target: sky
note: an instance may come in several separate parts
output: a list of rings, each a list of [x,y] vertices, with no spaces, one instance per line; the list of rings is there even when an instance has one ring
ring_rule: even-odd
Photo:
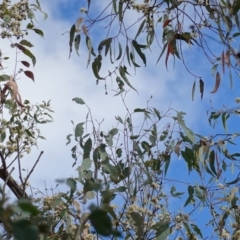
[[[40,189],[53,187],[57,184],[54,180],[66,178],[70,176],[76,176],[76,167],[72,168],[73,160],[71,156],[71,144],[66,146],[66,136],[73,133],[72,121],[76,124],[85,120],[87,110],[85,106],[74,103],[72,99],[76,97],[82,98],[90,108],[94,119],[100,121],[104,119],[103,126],[107,131],[116,125],[115,116],[125,117],[126,112],[120,97],[114,97],[116,86],[115,79],[107,81],[107,96],[104,86],[101,82],[97,85],[90,66],[86,68],[88,54],[85,44],[85,38],[81,41],[79,58],[73,48],[72,57],[68,60],[69,52],[69,31],[71,27],[80,16],[80,7],[87,7],[87,1],[67,0],[50,1],[46,0],[41,0],[42,9],[49,15],[45,21],[42,14],[36,14],[37,26],[45,32],[43,38],[31,33],[28,38],[34,45],[33,52],[37,59],[37,63],[33,70],[35,77],[35,83],[23,76],[18,82],[19,89],[23,99],[29,99],[32,103],[51,100],[52,105],[54,122],[46,125],[41,125],[41,133],[47,139],[38,141],[38,148],[24,158],[22,162],[23,168],[30,169],[42,149],[44,153],[36,169],[30,179],[31,185]],[[128,77],[132,85],[137,89],[138,93],[132,90],[128,92],[126,99],[127,106],[131,112],[136,108],[144,108],[151,96],[153,97],[149,104],[164,113],[170,106],[176,110],[186,112],[186,124],[195,132],[205,136],[213,134],[217,131],[209,127],[206,111],[213,106],[219,109],[224,105],[231,108],[238,106],[234,101],[240,94],[238,90],[240,86],[239,79],[234,75],[234,87],[231,91],[227,73],[223,78],[217,94],[211,94],[215,81],[213,76],[211,76],[210,65],[196,45],[190,47],[184,46],[185,61],[193,71],[205,81],[205,88],[203,101],[200,97],[198,79],[196,83],[195,101],[191,99],[192,86],[195,78],[188,73],[182,63],[177,58],[173,69],[173,59],[170,55],[167,72],[164,61],[165,54],[156,66],[156,62],[161,50],[157,49],[147,53],[147,66],[137,69],[136,74],[129,67],[132,77]],[[96,51],[99,42],[106,36],[102,35],[105,23],[100,23],[96,31],[90,30],[93,45]],[[239,132],[239,116],[234,116],[229,125],[229,131]],[[10,43],[1,39],[0,44],[3,54],[14,56],[9,47]],[[94,15],[96,9],[101,9],[107,1],[93,3],[91,7],[91,14]],[[9,61],[5,63],[7,67],[5,73],[11,74],[14,62]],[[211,46],[215,49],[223,47],[216,42],[212,42]],[[101,71],[106,72],[110,65],[105,63]],[[127,17],[130,23],[136,17],[132,15]],[[220,122],[218,130],[224,132]],[[176,160],[174,164],[178,167],[180,163]],[[28,60],[23,55],[21,59]]]

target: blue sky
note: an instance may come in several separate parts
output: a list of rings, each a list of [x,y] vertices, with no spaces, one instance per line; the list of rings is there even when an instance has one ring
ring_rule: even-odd
[[[120,97],[113,97],[116,89],[115,79],[107,79],[108,95],[105,95],[104,83],[97,85],[90,66],[87,70],[86,65],[88,53],[85,44],[85,39],[82,39],[79,52],[82,57],[78,57],[73,48],[72,57],[68,60],[69,50],[69,34],[62,35],[72,26],[80,15],[80,7],[87,7],[87,1],[67,0],[50,1],[41,0],[42,9],[48,13],[48,19],[44,21],[42,14],[37,14],[38,25],[44,32],[44,39],[31,33],[30,38],[35,47],[33,51],[37,59],[37,66],[33,69],[36,80],[34,84],[28,79],[24,78],[18,83],[23,99],[28,99],[33,103],[51,99],[52,107],[55,112],[53,116],[54,122],[42,127],[42,133],[48,140],[39,142],[38,149],[36,149],[23,160],[23,167],[30,168],[41,150],[45,151],[35,172],[30,180],[31,184],[40,188],[48,187],[55,185],[55,179],[76,176],[76,169],[71,167],[73,162],[70,151],[70,146],[66,147],[66,135],[72,132],[71,119],[76,123],[84,121],[87,111],[85,107],[76,104],[71,100],[75,97],[81,97],[91,108],[94,118],[100,121],[104,118],[103,127],[108,131],[116,124],[115,115],[125,117],[125,110]],[[189,47],[187,44],[184,48],[185,60],[187,64],[195,74],[201,76],[205,83],[205,90],[203,100],[200,99],[199,86],[199,79],[196,79],[195,101],[191,101],[191,94],[194,77],[187,73],[182,63],[177,59],[173,70],[173,59],[170,55],[167,72],[164,61],[165,54],[156,66],[156,61],[161,51],[158,47],[147,53],[147,67],[142,67],[137,70],[136,74],[128,67],[133,77],[129,77],[131,84],[138,90],[138,94],[132,90],[127,94],[126,102],[131,112],[137,107],[144,108],[150,96],[154,96],[149,105],[157,108],[162,112],[166,111],[170,105],[177,110],[186,112],[186,124],[196,133],[207,136],[224,131],[220,122],[215,130],[208,125],[206,111],[213,106],[219,109],[224,105],[231,108],[238,105],[233,101],[239,96],[240,85],[239,78],[233,74],[234,89],[231,91],[228,76],[228,70],[223,77],[221,68],[219,68],[222,78],[220,88],[216,94],[209,93],[214,88],[215,80],[210,71],[210,65],[196,45]],[[96,52],[100,41],[105,38],[105,35],[99,36],[104,25],[100,24],[96,34],[93,29],[90,33]],[[176,159],[170,166],[174,165],[170,171],[170,175],[178,174],[180,178],[184,178],[186,173],[177,171],[184,160]],[[239,116],[233,116],[228,123],[229,132],[239,132]],[[101,5],[108,1],[102,1],[97,3],[93,1],[90,14],[94,15],[95,9],[100,9]],[[217,42],[211,41],[211,47],[217,50],[222,48]],[[104,62],[101,72],[106,72],[110,66]],[[135,20],[135,16],[127,16],[130,22]],[[6,71],[11,71],[12,64],[9,60],[9,67]],[[5,49],[9,49],[9,43],[4,43]],[[11,51],[5,54],[13,54]]]

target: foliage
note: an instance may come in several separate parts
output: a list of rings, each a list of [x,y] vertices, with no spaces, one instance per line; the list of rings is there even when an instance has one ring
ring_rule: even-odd
[[[239,169],[239,153],[230,153],[226,143],[233,144],[234,139],[238,137],[239,133],[223,134],[205,137],[194,133],[186,125],[184,119],[185,113],[169,109],[163,114],[154,108],[148,107],[135,109],[130,113],[126,107],[127,115],[123,118],[116,116],[116,126],[108,131],[103,131],[100,124],[95,126],[90,109],[85,123],[75,124],[75,134],[66,136],[70,144],[72,136],[76,142],[71,149],[75,167],[80,158],[80,165],[77,169],[78,175],[76,182],[82,186],[81,198],[84,205],[94,198],[98,208],[107,212],[112,219],[112,225],[109,229],[109,237],[112,238],[112,228],[119,231],[125,239],[166,239],[169,235],[170,239],[186,239],[209,238],[228,239],[231,235],[233,239],[238,239],[239,233],[239,212],[237,192],[238,188],[239,175],[229,173],[235,168]],[[80,220],[81,231],[83,239],[94,239],[93,232],[86,236],[82,226],[85,222]],[[97,218],[90,228],[100,233],[95,225],[102,224],[102,218]],[[74,98],[75,103],[86,104],[81,98]],[[85,133],[84,128],[94,130],[90,133]],[[142,115],[142,124],[139,124],[139,115]],[[87,211],[89,221],[92,212]],[[121,95],[124,106],[126,106],[125,99]],[[223,109],[219,114],[226,114]],[[179,167],[183,173],[178,173]],[[226,126],[225,119],[222,126]],[[81,132],[77,127],[81,125]],[[232,222],[231,226],[226,222]],[[212,113],[209,119],[212,120]],[[203,225],[206,229],[202,230]],[[177,204],[173,205],[176,200]]]
[[[29,179],[41,157],[42,151],[28,173],[24,175],[21,165],[21,161],[25,154],[29,154],[36,145],[39,139],[45,139],[41,134],[39,125],[52,122],[51,112],[52,113],[50,101],[46,102],[44,101],[40,104],[33,104],[28,100],[24,100],[17,83],[23,77],[29,78],[33,81],[35,81],[33,72],[29,70],[31,63],[34,67],[36,63],[36,58],[30,49],[34,46],[27,39],[28,32],[32,31],[43,37],[43,32],[34,26],[34,11],[38,10],[42,11],[38,0],[33,5],[24,0],[14,3],[9,0],[4,0],[0,5],[0,14],[1,28],[0,35],[2,39],[10,42],[12,48],[16,49],[15,59],[12,60],[0,50],[0,111],[1,115],[0,124],[0,160],[1,164],[0,173],[0,177],[4,183],[1,187],[0,216],[1,228],[1,239],[12,239],[13,236],[16,239],[38,239],[38,228],[36,224],[32,222],[32,218],[36,219],[36,217],[40,212],[36,206],[30,201],[30,197],[26,190],[29,185]],[[12,204],[6,195],[7,186],[17,199],[16,203]],[[15,62],[15,68],[12,76],[5,73],[11,71],[6,67],[9,60]],[[15,179],[13,172],[17,166],[19,179]],[[23,23],[27,25],[24,30]]]
[[[92,113],[86,101],[78,97],[72,99],[80,107],[86,107],[88,111],[86,118],[73,125],[73,133],[67,134],[67,145],[71,144],[72,167],[76,168],[78,175],[58,180],[56,189],[45,189],[46,193],[32,187],[28,192],[29,179],[41,157],[42,151],[30,170],[24,177],[20,159],[30,152],[40,138],[45,138],[41,135],[39,124],[44,124],[52,121],[50,101],[32,105],[27,99],[23,101],[17,83],[20,77],[25,76],[35,81],[34,73],[28,69],[36,64],[36,58],[31,50],[34,45],[26,39],[27,32],[32,31],[43,37],[43,32],[34,25],[34,10],[42,11],[38,0],[35,5],[23,0],[12,4],[10,0],[5,0],[0,4],[1,34],[2,39],[9,40],[12,47],[16,49],[16,68],[13,75],[1,74],[0,79],[1,92],[0,97],[1,120],[0,139],[0,158],[2,165],[0,169],[0,177],[3,181],[0,191],[1,195],[0,207],[1,239],[82,239],[86,240],[99,239],[154,239],[158,240],[171,239],[239,239],[240,234],[239,217],[239,173],[235,173],[233,169],[239,169],[240,152],[233,152],[235,142],[240,134],[227,132],[227,123],[232,115],[239,114],[239,109],[209,109],[209,125],[214,128],[220,118],[225,132],[206,136],[196,133],[185,121],[186,113],[169,108],[165,111],[150,106],[148,100],[147,105],[130,110],[126,101],[125,85],[135,90],[128,78],[129,72],[124,61],[134,68],[140,67],[140,61],[144,66],[149,62],[144,50],[155,48],[162,33],[162,49],[157,61],[165,54],[165,65],[168,69],[169,54],[182,60],[188,72],[199,80],[201,99],[204,93],[204,80],[189,70],[184,59],[184,44],[198,46],[213,66],[212,71],[216,79],[212,92],[216,93],[222,81],[218,65],[222,65],[222,70],[225,74],[225,66],[229,66],[229,72],[234,71],[238,73],[238,55],[230,39],[240,36],[235,30],[239,27],[239,1],[175,1],[171,0],[135,2],[135,1],[114,0],[95,18],[90,17],[92,6],[91,0],[88,1],[88,9],[80,9],[87,16],[79,18],[72,26],[69,35],[70,58],[74,46],[79,56],[81,40],[85,35],[88,54],[87,66],[92,64],[93,73],[97,80],[104,80],[116,73],[116,80],[119,90],[115,96],[120,97],[126,110],[125,116],[116,116],[114,126],[105,129],[100,122],[95,121]],[[95,40],[90,38],[90,29],[99,22],[108,21],[108,35],[98,45],[98,55],[94,49]],[[217,57],[209,45],[205,37],[211,30],[223,45],[223,52]],[[109,55],[114,67],[105,77],[100,73],[104,56]],[[13,203],[6,195],[6,186],[8,186],[17,199]],[[0,70],[6,72],[5,63],[9,57],[1,55]],[[137,22],[127,23],[128,14],[136,13]],[[14,164],[18,167],[19,183],[13,178]],[[61,192],[57,188],[59,184],[65,184],[69,190]],[[140,24],[135,34],[131,28],[136,24]],[[191,93],[194,99],[196,80]],[[26,22],[25,30],[19,27]],[[111,15],[107,12],[112,6]],[[127,45],[121,44],[124,38]],[[18,62],[24,69],[18,68]],[[163,27],[158,28],[155,22]],[[234,59],[237,65],[231,64]],[[26,57],[31,63],[21,57]],[[240,102],[238,97],[235,102]]]
[[[125,90],[124,84],[135,90],[136,86],[132,86],[127,75],[130,75],[127,65],[135,70],[141,66],[145,66],[151,60],[152,56],[146,55],[147,50],[156,52],[159,47],[159,56],[156,56],[156,63],[165,55],[165,65],[167,70],[170,56],[173,57],[175,65],[175,58],[180,59],[188,72],[194,77],[193,88],[195,93],[195,80],[200,79],[200,92],[202,98],[204,89],[204,80],[201,75],[201,71],[191,70],[189,58],[189,55],[197,55],[197,50],[201,50],[202,54],[206,57],[206,63],[209,69],[215,77],[215,85],[211,93],[217,92],[224,74],[229,72],[229,79],[231,87],[232,85],[232,71],[239,75],[239,56],[238,47],[235,41],[240,35],[239,11],[240,7],[239,1],[233,0],[196,0],[184,1],[170,0],[154,1],[148,0],[144,1],[128,0],[115,0],[108,2],[103,1],[103,7],[97,7],[95,2],[89,1],[88,8],[81,8],[81,16],[71,28],[69,45],[71,54],[73,42],[78,53],[79,51],[80,39],[85,38],[87,47],[89,53],[87,63],[88,67],[92,62],[92,70],[98,84],[99,80],[105,81],[115,75],[117,75],[116,81],[119,88],[119,94]],[[97,38],[91,38],[91,32],[96,32],[100,29],[106,34],[106,38],[101,40]],[[106,57],[108,55],[112,68],[101,71],[102,66],[108,64]],[[217,49],[213,41],[220,43]],[[186,51],[188,46],[191,51]],[[96,52],[94,46],[98,46]],[[94,60],[90,59],[94,56]]]

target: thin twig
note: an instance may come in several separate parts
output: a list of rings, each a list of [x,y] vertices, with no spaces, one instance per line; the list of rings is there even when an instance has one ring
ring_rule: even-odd
[[[3,186],[3,190],[1,191],[3,191],[2,196],[2,202],[4,202],[5,198],[6,193],[5,195],[5,189],[9,179],[11,175],[15,168],[13,167],[9,174],[8,175],[5,181]]]
[[[17,157],[18,163],[19,177],[20,180],[22,185],[24,184],[22,176],[21,167],[20,156],[19,145],[18,138],[16,142],[17,142]]]
[[[25,192],[25,187],[28,180],[30,176],[34,170],[41,157],[44,152],[42,151],[41,151],[35,163],[30,171],[25,179],[24,183],[23,184],[23,189]]]

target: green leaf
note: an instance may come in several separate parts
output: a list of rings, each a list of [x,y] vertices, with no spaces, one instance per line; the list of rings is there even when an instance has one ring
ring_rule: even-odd
[[[236,14],[235,19],[235,20],[238,30],[240,30],[240,25],[239,21],[238,14]]]
[[[107,154],[105,148],[106,148],[106,144],[100,144],[99,149],[100,157],[103,161],[107,158]]]
[[[113,192],[124,192],[128,189],[126,188],[128,187],[122,186],[119,187],[115,189],[112,189]]]
[[[146,49],[150,47],[154,40],[154,38],[155,34],[154,29],[152,31],[148,33],[147,38],[147,46],[144,48]]]
[[[86,44],[89,51],[92,55],[96,57],[96,55],[93,48],[91,43],[91,39],[87,36],[86,37]]]
[[[25,129],[25,133],[29,136],[33,138],[34,138],[33,134],[27,129]]]
[[[75,180],[72,178],[68,178],[66,182],[69,187],[70,187],[71,191],[75,192],[77,188],[77,184]]]
[[[161,221],[158,222],[150,228],[156,231],[156,240],[166,240],[167,238],[170,234],[170,228],[168,223]]]
[[[119,95],[125,91],[124,89],[120,89],[119,92],[118,92],[113,96],[118,96]]]
[[[130,57],[129,48],[127,44],[126,49],[126,53],[128,62],[131,67]]]
[[[4,141],[6,138],[6,133],[3,129],[2,131],[4,132],[1,132],[0,137],[0,142],[4,142]]]
[[[142,52],[140,47],[136,40],[133,40],[132,42],[134,49],[135,49],[142,60],[145,66],[146,66],[146,58],[144,53]]]
[[[75,138],[80,137],[83,135],[84,129],[83,127],[84,123],[85,122],[81,123],[78,123],[75,128]]]
[[[118,13],[117,10],[117,3],[116,5],[117,1],[118,0],[113,0],[113,9],[116,15]]]
[[[172,186],[170,192],[173,197],[178,197],[186,193],[183,192],[176,192],[176,190],[175,186]]]
[[[105,56],[106,56],[109,50],[112,40],[112,38],[108,38],[103,40],[102,40],[99,45],[98,48],[98,52],[101,53],[104,46],[105,46]]]
[[[154,112],[158,118],[159,121],[161,118],[160,112],[155,108],[153,108],[154,110]]]
[[[143,113],[147,112],[145,108],[144,109],[138,108],[137,108],[133,110],[135,111],[133,112],[145,112]]]
[[[79,104],[81,104],[82,105],[86,103],[80,98],[76,97],[77,98],[73,98],[72,100]]]
[[[164,174],[166,177],[167,173],[170,163],[170,159],[166,160],[165,163]]]
[[[193,131],[188,128],[187,128],[183,119],[183,115],[185,115],[185,113],[183,112],[178,112],[177,117],[178,123],[181,125],[187,136],[192,142],[193,143],[195,143],[195,137]]]
[[[97,208],[92,205],[90,206],[91,212],[88,218],[90,220],[91,224],[95,229],[97,233],[103,236],[108,236],[112,235],[120,237],[121,236],[120,232],[117,231],[112,229],[112,221],[111,219],[105,210],[98,208]]]
[[[229,117],[229,113],[228,115],[227,112],[224,112],[222,115],[222,120],[223,126],[226,132],[228,131],[226,123],[226,121]]]
[[[92,64],[92,69],[94,74],[97,79],[105,79],[99,76],[99,72],[101,67],[101,60],[100,62],[99,58],[95,58],[95,59]]]
[[[19,219],[21,220],[16,220],[13,224],[13,234],[15,239],[22,240],[38,240],[39,238],[39,233],[38,228],[36,225],[32,225],[30,221],[25,219]]]
[[[115,59],[118,60],[121,58],[122,54],[122,47],[120,43],[121,42],[118,42],[119,50],[119,54],[117,58]]]
[[[194,153],[191,148],[186,147],[185,150],[186,151],[181,151],[181,153],[185,161],[187,162],[188,166],[188,170],[191,171],[194,166],[195,161],[195,157]]]
[[[69,43],[70,49],[69,58],[70,58],[72,50],[72,46],[74,39],[76,29],[76,25],[74,24],[73,24],[70,30],[70,38]]]
[[[123,121],[121,117],[119,116],[115,116],[115,119],[121,123],[122,125],[123,123]]]
[[[124,88],[124,83],[119,76],[117,76],[116,81],[118,85],[119,89],[124,91],[123,86]]]
[[[215,162],[215,152],[216,151],[212,150],[209,157],[209,162],[211,171],[217,176],[217,173],[215,169],[215,164],[214,166]]]
[[[211,72],[212,75],[214,76],[218,66],[218,64],[214,64],[216,65],[213,65]]]
[[[88,158],[85,158],[85,160],[84,158],[81,166],[81,169],[82,171],[90,169],[92,164],[92,160]]]
[[[113,136],[117,134],[118,134],[118,129],[116,128],[114,128],[110,130],[109,133],[109,134]]]
[[[192,186],[188,186],[188,192],[189,196],[187,200],[184,205],[185,208],[193,199],[194,189]]]
[[[31,58],[33,65],[34,67],[36,63],[36,58],[35,57],[28,49],[24,49],[22,52],[27,56],[30,58]]]
[[[19,44],[29,47],[33,47],[32,43],[24,39],[22,40],[21,40]]]
[[[196,82],[195,80],[192,88],[192,101],[194,101],[194,97],[195,91]]]
[[[118,12],[119,18],[119,22],[122,22],[123,20],[123,2],[121,1],[119,1],[119,3],[118,10],[119,8]]]
[[[39,214],[40,212],[37,207],[32,204],[30,200],[26,199],[22,198],[24,199],[19,199],[17,203],[20,208],[24,211],[29,213],[34,216]]]
[[[170,232],[170,227],[168,227],[164,229],[160,234],[160,236],[159,234],[156,238],[156,240],[166,240],[169,235],[170,235],[171,231]]]
[[[168,43],[165,43],[161,53],[158,59],[157,60],[157,64],[165,51],[168,45]]]
[[[81,38],[80,34],[78,34],[75,36],[74,43],[76,52],[78,56],[80,56],[78,50],[79,52],[79,49]]]
[[[203,236],[200,229],[199,229],[197,225],[191,223],[191,226],[195,233],[197,233],[202,239],[203,237]]]
[[[106,204],[102,204],[101,206],[101,210],[102,209],[109,213],[113,218],[113,219],[117,220],[117,216],[114,211],[113,208],[114,207],[109,206],[111,205],[104,203]]]
[[[140,135],[131,135],[130,138],[132,140],[139,138]]]
[[[66,139],[67,137],[67,141],[66,145],[67,145],[71,142],[71,138],[72,134],[71,134],[67,135]]]
[[[233,36],[233,37],[237,37],[240,36],[240,32],[236,32],[238,33],[234,33]]]
[[[140,65],[138,65],[135,61],[134,56],[132,52],[130,52],[130,57],[131,61],[135,67],[140,67]]]
[[[201,99],[202,101],[204,90],[204,82],[201,78],[199,81],[200,89]]]
[[[136,234],[138,237],[138,239],[142,239],[141,238],[143,231],[144,225],[143,218],[139,213],[135,212],[130,212],[130,215],[133,221],[135,226],[136,226],[137,230]]]
[[[44,34],[42,30],[38,29],[34,29],[36,28],[32,29],[32,30],[42,37],[44,36]]]
[[[128,79],[127,78],[125,72],[126,74],[126,69],[128,69],[124,66],[125,67],[120,66],[119,69],[119,71],[120,75],[127,85],[133,89],[133,90],[137,91],[130,83]]]
[[[134,39],[135,41],[139,35],[142,31],[144,27],[146,20],[145,18],[140,25],[140,26],[136,35]]]
[[[231,91],[233,89],[233,85],[232,74],[231,70],[229,70],[229,75],[230,87]]]
[[[116,151],[117,156],[119,159],[122,155],[122,149],[120,148],[119,147]]]
[[[100,152],[99,147],[98,147],[94,149],[93,154],[93,160],[96,165],[97,163],[100,158]]]
[[[88,67],[91,61],[91,55],[93,50],[92,45],[91,39],[87,36],[86,38],[86,42],[88,50],[89,50],[88,55],[87,67]],[[97,64],[98,68],[97,73],[100,69],[99,63]],[[95,60],[98,59],[97,57]],[[92,65],[94,64],[93,62]]]
[[[84,145],[83,150],[83,159],[88,158],[90,158],[90,154],[92,149],[92,142],[91,138],[88,138]]]

